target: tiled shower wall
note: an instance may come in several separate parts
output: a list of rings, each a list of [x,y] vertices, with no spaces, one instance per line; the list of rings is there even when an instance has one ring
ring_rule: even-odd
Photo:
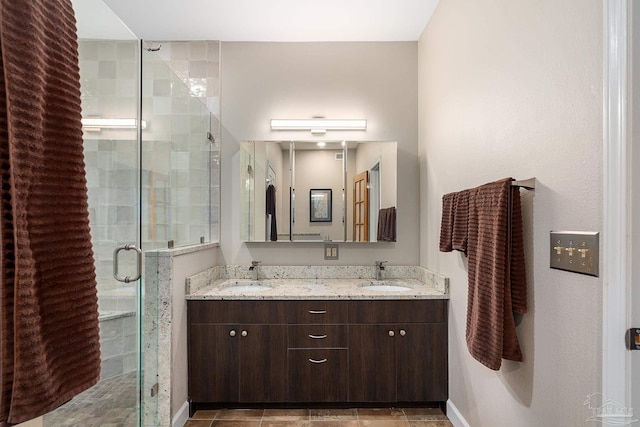
[[[196,97],[200,99],[215,116],[219,118],[220,106],[220,43],[216,41],[155,41],[146,43],[151,48],[161,48],[156,53],[184,83]]]
[[[176,246],[200,243],[201,236],[207,242],[218,236],[210,236],[217,227],[210,224],[217,223],[217,215],[211,215],[217,210],[211,202],[217,199],[219,161],[216,155],[219,151],[219,139],[212,141],[206,138],[216,120],[203,103],[191,93],[183,83],[155,53],[144,51],[143,56],[142,119],[148,124],[142,135],[143,197],[143,240],[146,250],[167,247],[167,241],[173,240]]]
[[[97,276],[100,317],[100,335],[102,366],[101,378],[110,378],[137,368],[136,333],[136,285],[117,282],[113,277],[113,251],[117,246],[137,241],[137,190],[138,176],[137,136],[135,130],[84,129],[84,151],[89,200],[90,220]],[[138,78],[137,41],[80,41],[79,46],[83,118],[137,118]],[[127,274],[135,269],[133,259],[122,254],[120,271]]]
[[[139,152],[136,131],[127,129],[85,129],[84,141],[91,228],[97,273],[104,379],[136,368],[136,332],[137,284],[118,283],[113,277],[113,252],[117,247],[137,240],[139,219],[141,215],[142,248],[146,251],[167,246],[167,241],[173,240],[176,246],[199,243],[201,236],[207,241],[218,241],[219,203],[219,128],[217,119],[207,110],[203,96],[195,96],[155,53],[143,50],[142,119],[147,123],[142,133],[142,158]],[[91,41],[81,40],[79,44],[83,118],[138,118],[140,91],[138,41]],[[133,252],[121,252],[119,270],[121,275],[133,274],[136,268]],[[218,80],[199,81],[212,87]],[[215,105],[219,88],[199,95],[215,93]],[[209,130],[214,135],[214,142],[206,138]]]
[[[176,246],[198,243],[203,236],[207,242],[219,240],[219,155],[220,129],[218,120],[205,108],[205,102],[219,110],[219,42],[180,42],[166,47],[165,52],[172,50],[178,59],[191,55],[199,60],[172,62],[174,74],[155,52],[143,51],[142,118],[147,124],[142,134],[142,238],[144,250],[166,247],[169,240],[173,240]],[[116,246],[135,241],[139,212],[137,138],[135,130],[85,131],[85,158],[89,191],[91,224],[101,296],[101,311],[128,311],[134,309],[128,299],[111,298],[110,293],[129,294],[135,290],[132,285],[123,285],[112,278],[113,251]],[[83,118],[136,118],[138,114],[139,72],[137,41],[80,41]],[[127,274],[135,269],[133,255],[122,253],[119,270]],[[174,75],[182,66],[187,73],[182,79]],[[206,139],[209,130],[215,141]]]
[[[143,149],[153,153],[153,157],[162,157],[161,151],[166,149],[166,142],[170,140],[172,145],[170,172],[157,160],[147,156],[150,162],[146,167],[143,153],[143,168],[152,171],[148,177],[149,186],[162,188],[162,179],[169,179],[177,201],[169,213],[176,229],[169,237],[176,241],[176,246],[198,243],[201,236],[208,242],[217,242],[219,238],[219,228],[220,208],[219,204],[220,152],[219,94],[220,90],[219,67],[219,41],[188,41],[174,42],[160,41],[156,42],[145,42],[145,46],[154,50],[153,54],[145,55],[143,64],[148,64],[143,76],[143,117],[156,117],[155,121],[161,124],[162,130],[152,129],[153,136],[145,138],[148,144],[143,144]],[[210,131],[214,141],[202,139],[206,131]],[[156,200],[164,200],[162,190],[156,190]],[[161,248],[167,245],[158,244],[152,248]],[[204,227],[205,216],[210,229]],[[150,219],[154,222],[154,213],[150,212]],[[164,230],[156,229],[155,233],[162,234]],[[158,236],[157,241],[162,241],[162,236]]]
[[[117,282],[113,277],[113,252],[117,246],[137,241],[137,174],[138,164],[136,131],[127,129],[111,130],[84,130],[84,150],[89,200],[90,220],[98,283],[100,312],[131,312],[136,310],[135,286]],[[80,41],[79,46],[82,99],[82,113],[84,118],[137,118],[138,79],[137,41]],[[133,257],[122,256],[121,272],[130,272],[134,268]]]

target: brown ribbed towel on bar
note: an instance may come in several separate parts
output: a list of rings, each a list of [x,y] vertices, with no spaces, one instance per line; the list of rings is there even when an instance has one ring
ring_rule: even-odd
[[[0,164],[2,175],[0,228],[2,241],[1,262],[2,268],[0,332],[2,344],[0,358],[0,426],[20,423],[45,414],[96,383],[100,374],[100,352],[95,271],[90,236],[81,125],[80,88],[75,20],[70,0],[22,0],[0,2],[0,48],[2,55],[0,89]]]
[[[468,231],[469,198],[470,190],[465,190],[460,192],[445,194],[443,197],[443,203],[440,238],[439,245],[439,250],[443,252],[449,252],[456,250],[467,253]]]
[[[442,199],[442,213],[439,246],[439,250],[442,252],[451,252],[453,249],[452,243],[455,208],[455,200],[457,193],[450,193],[444,195]]]
[[[454,218],[452,236],[452,248],[465,253],[466,255],[468,248],[468,229],[469,207],[470,190],[458,192],[455,198],[456,201],[455,206]]]
[[[380,209],[378,217],[377,241],[396,242],[396,207],[391,207],[387,208]]]
[[[451,232],[441,231],[441,236],[449,234],[451,238],[450,248],[460,249],[466,247],[468,259],[468,298],[466,335],[468,348],[473,357],[491,369],[499,370],[502,358],[521,362],[522,356],[517,337],[513,312],[526,313],[526,282],[521,209],[519,187],[511,187],[511,177],[458,193],[452,193],[457,202],[453,213],[443,212],[442,225]],[[461,225],[456,234],[456,221]],[[455,224],[450,225],[450,217]]]

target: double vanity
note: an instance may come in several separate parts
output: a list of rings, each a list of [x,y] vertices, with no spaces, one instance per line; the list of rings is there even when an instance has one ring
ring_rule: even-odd
[[[419,267],[387,267],[383,280],[376,280],[374,267],[273,267],[263,266],[256,281],[246,267],[217,267],[187,279],[189,378],[190,411],[217,406],[299,405],[382,404],[443,404],[447,398],[447,313],[448,283],[446,278]]]

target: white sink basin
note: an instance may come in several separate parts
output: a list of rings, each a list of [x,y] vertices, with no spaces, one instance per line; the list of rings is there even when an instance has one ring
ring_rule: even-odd
[[[412,288],[405,286],[397,284],[388,284],[382,283],[378,284],[372,283],[361,287],[365,290],[380,292],[399,292],[412,290]]]
[[[245,293],[246,292],[259,292],[268,290],[273,289],[273,287],[258,281],[243,281],[231,280],[222,284],[221,288],[225,291]]]

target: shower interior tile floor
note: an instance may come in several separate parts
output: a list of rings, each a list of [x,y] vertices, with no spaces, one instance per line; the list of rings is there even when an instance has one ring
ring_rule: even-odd
[[[184,427],[350,427],[453,427],[447,417],[438,408],[367,408],[363,409],[248,409],[197,411]]]
[[[43,421],[43,427],[137,427],[136,397],[137,389],[136,373],[133,372],[102,380],[98,384],[73,398],[73,399],[57,409],[45,415]]]

